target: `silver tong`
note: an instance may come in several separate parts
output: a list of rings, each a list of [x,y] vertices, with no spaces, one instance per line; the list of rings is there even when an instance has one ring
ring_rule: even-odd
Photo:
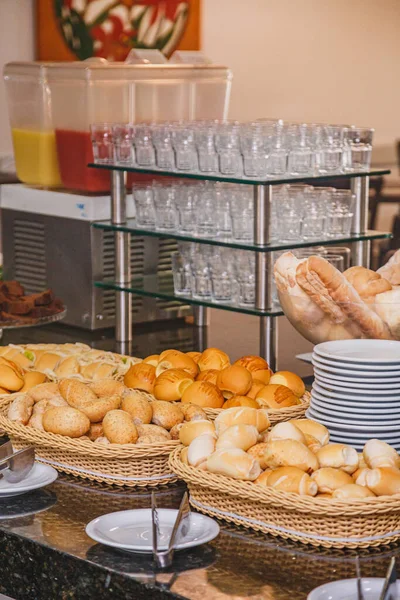
[[[30,472],[34,466],[35,458],[35,452],[32,446],[26,448],[15,452],[10,441],[8,441],[0,446],[0,476],[10,483],[17,483],[24,479]]]
[[[386,576],[381,594],[379,600],[398,600],[396,579],[397,581],[397,574],[395,561],[395,557],[392,557],[389,566]]]
[[[157,566],[161,568],[169,567],[172,563],[175,548],[175,544],[179,536],[185,536],[189,529],[190,506],[187,491],[183,496],[178,513],[169,541],[167,550],[163,551],[158,551],[159,522],[155,495],[152,491],[151,502],[152,530],[152,547],[153,557]]]

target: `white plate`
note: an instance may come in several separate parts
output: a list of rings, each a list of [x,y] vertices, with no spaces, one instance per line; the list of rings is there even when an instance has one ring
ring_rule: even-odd
[[[357,589],[357,579],[346,579],[327,583],[315,589],[308,595],[307,600],[357,600],[358,596]],[[383,588],[384,578],[362,578],[362,589],[365,600],[376,600],[378,599]],[[396,582],[397,586],[397,595],[400,595],[400,585],[399,580]]]
[[[392,371],[380,371],[376,372],[372,368],[368,371],[363,371],[338,368],[337,366],[333,367],[327,365],[314,358],[312,363],[314,368],[323,371],[325,375],[334,374],[345,378],[349,378],[358,381],[362,378],[362,381],[370,383],[385,381],[388,383],[396,383],[400,382],[400,370]]]
[[[57,479],[58,473],[53,467],[36,462],[35,462],[34,467],[26,478],[17,483],[8,483],[3,477],[0,481],[0,498],[10,497],[26,493],[31,491],[48,485],[52,483]]]
[[[359,411],[355,411],[352,413],[342,413],[337,410],[330,410],[326,405],[320,404],[312,397],[311,404],[311,408],[316,410],[328,419],[332,419],[335,423],[348,424],[354,424],[352,425],[363,424],[372,427],[375,425],[382,426],[393,424],[391,425],[397,424],[400,431],[400,414],[396,418],[387,415],[389,414],[379,416],[371,413],[360,413]]]
[[[398,425],[388,424],[386,425],[366,424],[360,421],[349,424],[350,423],[342,423],[336,418],[330,418],[314,408],[310,407],[307,411],[306,415],[312,415],[329,428],[335,429],[337,431],[360,433],[368,432],[371,437],[378,437],[382,434],[390,436],[397,437],[395,433],[399,431]],[[400,435],[398,435],[398,439],[400,440]]]
[[[358,393],[378,395],[391,394],[400,396],[400,388],[399,384],[372,384],[367,386],[361,383],[355,383],[344,381],[342,386],[342,381],[330,378],[316,374],[315,379],[317,382],[329,387],[344,391],[350,391],[353,393]]]
[[[400,401],[390,402],[376,402],[372,399],[369,401],[362,401],[362,400],[355,402],[349,400],[345,400],[332,397],[328,394],[320,393],[313,387],[312,394],[312,398],[318,400],[318,401],[327,405],[333,409],[348,412],[367,411],[374,414],[383,414],[386,416],[390,413],[390,416],[395,415],[400,415]]]
[[[383,409],[379,411],[371,407],[367,408],[351,407],[346,411],[346,407],[332,405],[326,401],[313,394],[311,398],[311,406],[312,406],[321,411],[325,411],[329,414],[336,415],[341,418],[345,418],[351,420],[358,416],[360,419],[373,421],[378,420],[390,421],[392,420],[400,425],[400,410],[396,413]]]
[[[380,403],[384,402],[397,403],[400,407],[400,395],[395,393],[381,394],[373,392],[359,392],[353,388],[343,388],[332,386],[329,384],[322,383],[318,380],[313,382],[313,389],[315,389],[321,393],[329,397],[345,400],[366,402],[375,401]]]
[[[340,361],[361,364],[396,364],[400,365],[400,341],[358,339],[356,340],[341,340],[326,342],[319,344],[314,347],[314,352],[320,356],[327,358],[338,358]]]
[[[95,541],[115,548],[138,553],[152,553],[152,534],[151,509],[134,509],[110,513],[99,517],[90,522],[86,527],[86,534]],[[180,550],[194,547],[209,542],[219,534],[219,526],[216,521],[202,514],[191,512],[190,517],[189,530],[185,538],[177,543],[176,549]],[[166,550],[178,512],[173,509],[158,509],[160,534],[159,535],[159,550]]]
[[[351,369],[358,372],[367,373],[373,368],[373,371],[386,372],[390,373],[397,372],[400,370],[399,364],[396,363],[392,364],[382,364],[384,365],[376,364],[372,365],[368,364],[350,363],[347,361],[343,361],[343,362],[338,359],[330,359],[326,358],[314,353],[312,360],[316,360],[327,367],[333,367],[343,369]]]
[[[380,378],[353,377],[326,371],[314,364],[314,374],[317,379],[328,380],[338,382],[339,384],[350,385],[356,384],[360,388],[368,387],[370,389],[400,389],[400,378],[393,378],[389,379],[384,377]]]

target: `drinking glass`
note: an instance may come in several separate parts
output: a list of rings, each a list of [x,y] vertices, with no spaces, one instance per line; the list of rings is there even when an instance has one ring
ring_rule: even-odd
[[[166,123],[164,124],[154,124],[152,127],[152,139],[154,144],[156,156],[156,164],[160,169],[169,170],[174,170],[175,166],[175,155],[172,143],[172,133],[171,126]]]
[[[134,185],[132,188],[132,194],[135,207],[136,217],[136,222],[138,226],[148,229],[154,229],[156,222],[156,215],[155,210],[153,190],[151,186],[140,186]]]
[[[288,167],[288,151],[287,138],[284,126],[283,121],[278,121],[277,123],[265,129],[263,134],[264,142],[264,146],[267,156],[267,175],[274,176],[281,176],[287,173]]]
[[[289,139],[289,147],[288,168],[291,175],[311,174],[313,170],[315,160],[315,154],[312,145],[312,128],[306,124],[302,124],[298,125],[290,125],[287,130],[287,134]]]
[[[218,185],[218,182],[215,186],[216,214],[217,235],[225,239],[231,239],[232,235],[231,201],[232,189],[234,187],[229,184],[225,186],[224,184]]]
[[[112,129],[113,138],[115,153],[115,159],[118,164],[130,166],[133,165],[134,161],[133,134],[133,126],[129,124],[113,124]]]
[[[341,170],[343,162],[344,140],[344,127],[332,125],[327,125],[322,128],[321,146],[319,155],[320,157],[320,163],[318,167],[319,172],[322,173],[338,172]]]
[[[327,216],[327,228],[329,238],[341,237],[350,235],[354,212],[354,207],[355,197],[350,190],[336,190],[332,197],[328,207]]]
[[[345,271],[344,270],[344,256],[336,254],[330,253],[326,253],[328,254],[324,255],[325,260],[329,262],[337,269],[341,272]]]
[[[134,141],[136,153],[136,161],[139,166],[147,167],[151,167],[155,166],[155,151],[152,140],[152,131],[150,126],[143,124],[145,125],[136,125],[135,130]]]
[[[241,241],[252,241],[254,236],[254,205],[252,197],[245,190],[239,189],[238,190],[231,203],[232,236],[234,240]]]
[[[197,248],[197,249],[192,258],[192,275],[193,279],[192,292],[193,297],[200,300],[206,300],[211,298],[211,292],[212,288],[211,283],[211,274],[210,270],[207,250],[202,248]]]
[[[156,229],[160,231],[166,231],[173,232],[178,230],[178,214],[176,206],[176,191],[174,186],[168,186],[157,184],[154,187],[154,200],[156,212]]]
[[[219,158],[219,169],[222,174],[240,176],[243,172],[242,156],[240,150],[239,127],[238,123],[224,123],[219,125],[218,125],[215,137],[215,142]]]
[[[211,281],[212,291],[212,298],[214,302],[228,303],[232,302],[234,298],[234,278],[233,265],[230,259],[232,253],[228,249],[218,248],[213,252],[213,256],[210,262]]]
[[[215,188],[213,184],[207,184],[203,185],[199,185],[197,189],[197,195],[196,226],[195,230],[198,237],[212,237],[216,236],[217,232],[216,207]]]
[[[237,304],[245,306],[255,306],[255,256],[253,252],[238,250],[234,251],[234,271],[237,283]]]
[[[95,163],[104,164],[112,164],[114,160],[114,147],[112,135],[112,125],[107,123],[102,123],[98,124],[93,124],[90,126],[94,161]]]
[[[327,224],[326,215],[330,198],[330,194],[323,189],[315,188],[305,192],[304,197],[304,208],[302,226],[302,238],[305,240],[314,240],[325,239],[327,232],[326,228]]]
[[[294,184],[284,188],[282,185],[281,195],[277,204],[277,215],[279,231],[279,238],[284,242],[298,241],[301,237],[302,231],[303,216],[305,211],[305,193],[314,189],[310,186],[302,184]]]
[[[195,141],[198,153],[199,171],[207,173],[213,173],[218,172],[218,155],[215,146],[215,133],[216,125],[207,123],[199,123],[195,131]]]
[[[177,170],[190,171],[196,171],[198,164],[196,147],[194,141],[194,129],[186,124],[173,125],[173,135],[172,139],[175,152],[175,162]]]
[[[253,123],[249,125],[243,125],[240,129],[240,144],[243,157],[244,173],[246,176],[259,178],[266,177],[267,173],[267,164],[268,156],[264,144],[264,139],[262,133],[264,128],[258,123]]]
[[[190,185],[183,185],[178,188],[176,203],[179,219],[179,231],[183,233],[192,234],[195,232],[196,224],[196,193],[197,185],[192,186]]]
[[[192,274],[190,261],[188,261],[186,257],[179,252],[175,252],[171,255],[174,290],[175,295],[179,295],[190,296],[192,293]]]
[[[345,138],[348,149],[349,157],[349,163],[345,168],[349,171],[368,171],[370,167],[372,150],[372,145],[374,129],[352,127],[345,130]]]

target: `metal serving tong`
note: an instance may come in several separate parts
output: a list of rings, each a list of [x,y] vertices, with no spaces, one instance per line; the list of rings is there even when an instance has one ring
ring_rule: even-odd
[[[8,483],[17,483],[24,479],[30,472],[34,466],[35,458],[35,452],[32,446],[26,448],[15,452],[10,441],[8,441],[0,446],[0,474]]]
[[[381,594],[379,600],[398,600],[396,580],[397,580],[397,573],[395,561],[395,557],[392,557],[389,566],[386,576]]]
[[[175,523],[172,531],[167,550],[163,551],[158,551],[159,522],[157,508],[155,493],[152,491],[151,502],[152,530],[152,547],[153,557],[158,567],[164,568],[169,567],[172,563],[175,548],[175,544],[179,536],[185,536],[189,529],[190,506],[187,491],[183,496]]]

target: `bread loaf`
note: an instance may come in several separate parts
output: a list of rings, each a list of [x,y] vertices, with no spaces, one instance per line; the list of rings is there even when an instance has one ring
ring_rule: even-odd
[[[245,407],[229,408],[225,410],[218,415],[214,422],[216,431],[218,436],[226,429],[231,426],[239,424],[254,425],[259,432],[263,432],[271,425],[268,416],[267,411],[260,409],[256,409]]]
[[[169,432],[172,440],[179,440],[179,432],[183,425],[183,422],[175,425],[171,428]]]
[[[367,473],[371,470],[367,467],[363,467],[356,470],[352,475],[353,480],[357,485],[366,486],[366,477]]]
[[[129,414],[122,410],[110,410],[105,416],[103,420],[103,431],[108,440],[112,443],[123,444],[136,443],[138,436],[138,432]]]
[[[124,393],[122,399],[121,408],[130,415],[135,425],[152,423],[151,422],[153,416],[152,403],[148,400],[153,397],[140,390],[131,390],[131,391]]]
[[[353,483],[349,483],[335,490],[332,495],[333,498],[342,500],[349,499],[363,499],[369,497],[373,497],[376,495],[366,487],[358,485]]]
[[[205,381],[195,381],[188,386],[183,393],[181,400],[183,404],[193,404],[207,408],[222,408],[224,401],[224,397],[218,388],[212,383]]]
[[[274,470],[272,469],[267,469],[261,473],[254,482],[255,484],[262,485],[266,487],[267,487],[267,484],[269,476]]]
[[[96,402],[98,399],[95,393],[85,384],[75,379],[64,379],[57,385],[62,396],[67,402],[67,403],[74,408],[79,408],[84,405]]]
[[[100,398],[114,396],[118,395],[121,396],[127,391],[123,383],[116,381],[112,379],[104,379],[89,383],[89,388],[94,392],[96,396]]]
[[[354,482],[350,475],[342,470],[328,467],[324,467],[315,471],[311,476],[317,485],[318,487],[318,492],[323,493],[331,493],[335,490],[348,484],[353,484]]]
[[[92,423],[89,430],[88,435],[89,439],[93,441],[95,441],[99,438],[104,436],[103,427],[102,428],[102,423]]]
[[[400,457],[395,449],[385,442],[378,439],[370,439],[365,445],[363,451],[363,457],[367,466],[372,469],[380,467],[391,467],[400,468]]]
[[[183,422],[184,418],[184,415],[180,407],[176,405],[169,402],[154,400],[151,405],[153,414],[152,415],[152,423],[156,425],[160,426],[168,430],[172,429],[176,425]]]
[[[60,392],[57,383],[51,382],[53,383],[44,383],[37,386],[29,390],[29,396],[34,400],[32,401],[37,402],[41,400],[48,399],[58,396],[60,396]]]
[[[201,371],[212,369],[220,370],[226,367],[230,364],[230,360],[228,355],[224,352],[216,348],[209,348],[204,350],[199,358],[197,363],[200,370]]]
[[[79,409],[89,418],[91,423],[97,423],[103,420],[106,415],[109,411],[115,410],[120,408],[121,402],[121,397],[118,395],[114,395],[116,396],[104,397],[96,400],[96,401],[80,405]]]
[[[400,339],[400,285],[391,290],[377,295],[375,297],[375,302],[373,306],[374,311],[375,311],[388,327],[393,337],[396,339]],[[400,274],[400,267],[399,272]]]
[[[216,449],[220,449],[239,448],[246,451],[257,443],[258,437],[258,431],[255,426],[251,425],[237,424],[239,425],[234,425],[224,430],[219,437],[216,444]]]
[[[155,367],[157,367],[158,363],[160,362],[160,358],[158,354],[153,354],[143,359],[143,362],[151,365]]]
[[[40,371],[48,371],[46,370],[54,371],[58,364],[63,357],[59,354],[48,352],[43,352],[39,357],[35,364],[35,368]]]
[[[400,471],[392,467],[381,467],[370,470],[366,474],[366,486],[378,496],[385,495],[392,495],[400,493]]]
[[[217,450],[207,458],[207,470],[212,473],[224,475],[239,480],[243,480],[254,481],[260,474],[261,470],[258,461],[257,461],[241,449],[233,449],[223,450]]]
[[[43,415],[43,426],[45,431],[74,438],[78,438],[86,434],[90,428],[90,421],[88,417],[79,410],[70,406],[63,407],[56,407],[46,410]]]
[[[138,443],[143,440],[143,444],[144,443],[153,443],[151,442],[159,443],[163,441],[167,441],[171,439],[171,435],[168,431],[161,427],[153,424],[145,424],[136,426],[137,430],[139,436]]]
[[[270,379],[269,383],[274,384],[283,385],[290,389],[296,396],[300,398],[304,395],[305,391],[305,385],[302,379],[297,375],[291,372],[287,371],[280,371],[273,374]]]
[[[200,420],[195,421],[185,422],[179,432],[179,438],[182,444],[188,447],[192,441],[197,437],[201,435],[206,434],[215,435],[215,428],[213,423],[206,420],[202,421]]]
[[[285,466],[292,466],[297,467],[305,472],[311,473],[319,468],[319,463],[315,455],[303,444],[295,440],[276,440],[268,443],[267,444],[264,455],[265,462],[269,467],[274,468]]]
[[[248,392],[247,393],[247,397],[248,397],[255,400],[256,397],[258,393],[265,385],[263,381],[257,379],[253,379],[252,386]]]
[[[196,364],[197,364],[199,359],[201,356],[201,352],[193,351],[192,352],[188,352],[186,353],[189,357],[193,359]]]
[[[266,485],[277,490],[295,493],[300,495],[313,496],[317,495],[317,485],[306,472],[296,467],[280,467],[270,473],[267,479]]]
[[[289,421],[299,429],[307,436],[308,435],[317,440],[323,446],[329,443],[329,432],[327,428],[323,425],[315,421],[307,419],[298,419]]]
[[[321,467],[329,467],[338,468],[350,474],[354,473],[358,468],[359,464],[359,460],[357,452],[354,448],[344,444],[329,444],[322,447],[316,454]]]
[[[306,445],[306,440],[304,435],[301,430],[297,428],[293,422],[282,422],[275,425],[268,434],[267,438],[267,442],[280,439],[291,439],[296,440]]]
[[[21,390],[24,385],[24,380],[23,376],[20,371],[14,368],[14,364],[7,360],[8,364],[0,363],[0,387],[4,388],[7,390],[14,392]]]
[[[271,372],[267,361],[259,356],[252,355],[248,355],[242,357],[235,362],[234,365],[245,367],[251,374],[253,380],[257,380],[261,381],[266,385],[270,382]]]
[[[204,434],[199,436],[192,441],[188,447],[188,455],[187,453],[188,464],[195,467],[200,467],[215,450],[216,441],[214,435]]]
[[[180,369],[171,369],[160,374],[155,381],[154,388],[154,395],[157,400],[174,401],[181,399],[187,387],[189,387],[193,382],[193,380],[187,372]]]

